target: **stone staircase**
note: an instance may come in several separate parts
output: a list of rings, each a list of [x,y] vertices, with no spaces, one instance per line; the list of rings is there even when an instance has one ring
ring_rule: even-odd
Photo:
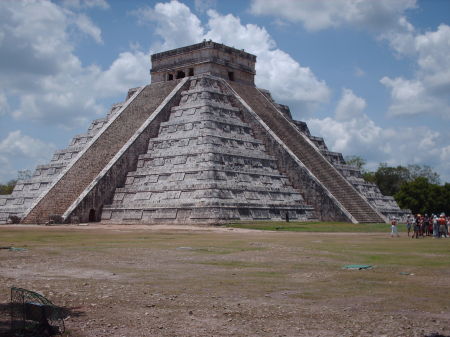
[[[149,116],[163,101],[180,81],[170,81],[172,82],[157,83],[146,86],[142,91],[137,90],[134,96],[130,98],[123,110],[118,112],[110,122],[99,134],[95,140],[83,151],[78,156],[74,161],[51,187],[48,192],[37,200],[22,220],[22,223],[35,223],[46,221],[50,215],[62,215],[91,183]]]
[[[304,221],[311,219],[313,209],[303,201],[301,194],[289,183],[288,178],[277,169],[276,158],[268,154],[262,142],[256,139],[251,126],[241,120],[239,108],[233,107],[230,99],[235,99],[228,87],[218,78],[206,75],[200,75],[189,80],[189,90],[182,90],[179,104],[172,107],[169,118],[160,124],[158,134],[149,140],[147,152],[139,155],[136,168],[128,173],[124,186],[116,188],[112,203],[103,206],[102,223],[148,223],[217,224],[237,220],[283,220],[287,218]]]
[[[315,146],[306,137],[298,131],[297,127],[278,111],[272,103],[255,87],[241,84],[229,81],[228,83],[234,90],[270,128],[284,143],[320,182],[355,220],[360,223],[385,222],[385,220],[347,181],[323,156]]]
[[[105,117],[97,119],[92,121],[86,133],[75,135],[67,147],[55,151],[50,162],[37,166],[31,177],[27,177],[18,180],[14,189],[10,195],[0,195],[0,224],[9,222],[11,216],[15,218],[22,219],[26,213],[38,198],[47,192],[53,182],[57,180],[66,167],[76,158],[78,153],[84,150],[89,144],[92,138],[106,125],[108,121],[122,107],[123,102],[113,105]],[[46,221],[49,219],[42,219]]]
[[[363,195],[372,206],[380,213],[388,219],[395,217],[399,218],[401,222],[406,222],[407,216],[411,214],[410,210],[400,208],[392,196],[384,196],[381,192],[376,184],[365,181],[359,168],[347,164],[342,154],[335,152],[329,150],[323,138],[321,137],[312,136],[306,123],[300,121],[292,120],[294,124],[300,132],[310,139],[323,155],[341,174],[359,193]],[[276,105],[271,96],[267,97]],[[292,119],[290,111],[287,118]]]

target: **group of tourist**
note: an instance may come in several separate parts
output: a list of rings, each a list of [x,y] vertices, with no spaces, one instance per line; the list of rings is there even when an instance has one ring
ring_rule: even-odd
[[[427,214],[408,215],[406,222],[406,227],[408,236],[409,238],[412,230],[412,238],[415,238],[431,236],[435,238],[439,238],[443,237],[448,238],[449,234],[450,226],[450,216],[446,217],[444,213],[441,213],[440,216],[433,214],[430,216]],[[398,225],[398,219],[394,217],[391,220],[391,237],[395,236],[399,236],[397,227]]]

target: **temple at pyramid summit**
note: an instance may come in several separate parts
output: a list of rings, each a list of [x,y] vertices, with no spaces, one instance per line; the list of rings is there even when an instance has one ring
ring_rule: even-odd
[[[342,154],[330,151],[321,137],[311,135],[306,123],[293,119],[288,106],[276,103],[269,92],[254,85],[256,56],[240,50],[210,41],[204,42],[152,55],[151,84],[129,90],[124,102],[114,104],[105,117],[93,121],[86,133],[75,136],[68,147],[55,152],[49,164],[37,166],[31,178],[18,181],[12,194],[0,196],[0,223],[19,222],[26,224],[45,223],[49,221],[71,223],[99,221],[103,223],[132,224],[216,224],[242,220],[301,220],[344,221],[356,223],[385,222],[392,216],[403,218],[409,211],[400,209],[392,197],[382,195],[376,185],[365,181],[357,167],[346,164]]]

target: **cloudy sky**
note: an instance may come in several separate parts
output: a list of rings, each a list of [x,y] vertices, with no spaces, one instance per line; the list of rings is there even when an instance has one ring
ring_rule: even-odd
[[[307,122],[313,134],[324,138],[331,149],[349,155],[359,155],[367,160],[369,168],[375,169],[381,161],[391,165],[428,164],[439,173],[443,181],[450,181],[450,0],[253,0],[131,1],[107,0],[63,0],[59,1],[1,0],[0,5],[0,183],[15,178],[18,170],[34,168],[37,164],[47,162],[55,150],[66,146],[74,135],[85,132],[91,120],[104,116],[112,104],[123,100],[129,88],[149,84],[150,54],[211,39],[257,55],[257,86],[270,90],[277,101],[290,106],[295,118]]]

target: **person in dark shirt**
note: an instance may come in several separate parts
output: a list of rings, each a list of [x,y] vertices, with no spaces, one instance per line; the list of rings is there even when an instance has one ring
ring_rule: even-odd
[[[425,236],[429,236],[430,234],[429,226],[430,222],[430,217],[429,219],[428,214],[425,214],[423,221],[423,232]]]
[[[407,218],[406,225],[408,238],[410,235],[410,233],[412,225],[414,221],[413,217],[410,215],[408,215]]]
[[[419,237],[421,225],[421,218],[420,214],[417,214],[414,221],[414,232],[412,236],[413,239],[415,237],[417,240]]]

